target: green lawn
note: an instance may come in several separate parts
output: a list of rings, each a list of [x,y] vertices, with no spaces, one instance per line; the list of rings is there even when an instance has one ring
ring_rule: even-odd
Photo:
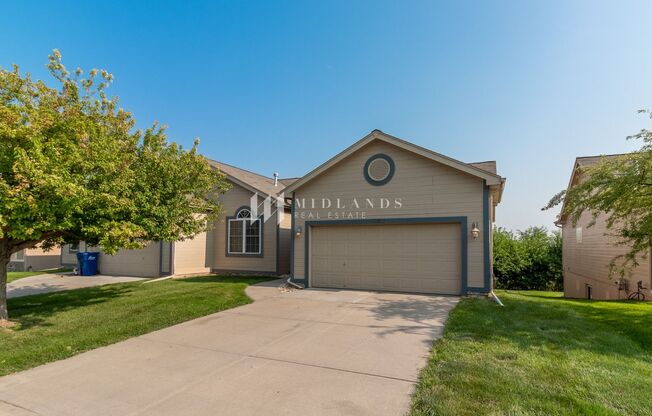
[[[68,268],[59,268],[57,269],[52,269],[37,271],[15,272],[8,272],[7,283],[23,278],[37,275],[46,274],[52,274],[68,272],[72,270]]]
[[[422,372],[413,400],[411,415],[615,415],[619,414],[652,415],[652,304],[624,302],[606,302],[563,299],[560,293],[499,291],[498,295],[505,304],[504,308],[486,299],[464,299],[451,313],[443,338],[435,342],[428,365]]]
[[[26,369],[48,362],[63,359],[82,352],[202,316],[252,302],[244,291],[246,286],[271,279],[263,277],[227,277],[210,276],[155,282],[145,284],[141,282],[111,285],[9,299],[10,318],[21,323],[16,329],[0,329],[0,376]]]

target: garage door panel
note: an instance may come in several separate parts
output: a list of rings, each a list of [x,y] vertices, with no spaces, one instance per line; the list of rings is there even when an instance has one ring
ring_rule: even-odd
[[[311,285],[317,287],[343,288],[416,292],[458,294],[461,290],[460,226],[456,224],[384,224],[373,225],[312,226],[311,231]]]
[[[459,282],[456,280],[446,280],[442,279],[437,281],[432,281],[422,280],[422,284],[421,288],[426,292],[431,292],[451,294],[455,294],[459,293]]]

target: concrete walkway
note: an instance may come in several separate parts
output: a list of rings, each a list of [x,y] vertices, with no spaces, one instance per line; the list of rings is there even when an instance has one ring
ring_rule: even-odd
[[[9,298],[61,291],[89,287],[99,286],[107,284],[140,281],[147,280],[142,278],[127,277],[121,276],[106,276],[102,275],[90,276],[77,276],[70,274],[44,274],[24,278],[13,281],[7,285],[7,293]]]
[[[0,414],[58,416],[91,415],[267,415],[401,415],[407,411],[420,368],[425,366],[432,340],[440,336],[448,313],[457,302],[458,298],[356,291],[307,290],[284,293],[270,284],[246,289],[254,303],[191,321],[0,379]]]

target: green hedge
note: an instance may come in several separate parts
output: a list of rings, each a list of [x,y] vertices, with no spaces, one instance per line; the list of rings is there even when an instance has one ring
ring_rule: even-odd
[[[496,287],[504,289],[559,290],[563,290],[562,263],[562,245],[561,234],[557,231],[550,234],[545,227],[531,227],[523,231],[512,232],[500,227],[495,227],[493,232],[494,240],[494,274],[496,278]]]

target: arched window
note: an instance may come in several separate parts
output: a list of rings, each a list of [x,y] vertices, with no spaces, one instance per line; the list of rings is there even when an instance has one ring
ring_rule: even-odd
[[[234,217],[228,219],[228,234],[227,238],[228,246],[228,254],[243,255],[257,255],[261,254],[261,219],[252,219],[250,209],[246,207],[241,207],[236,213]]]

